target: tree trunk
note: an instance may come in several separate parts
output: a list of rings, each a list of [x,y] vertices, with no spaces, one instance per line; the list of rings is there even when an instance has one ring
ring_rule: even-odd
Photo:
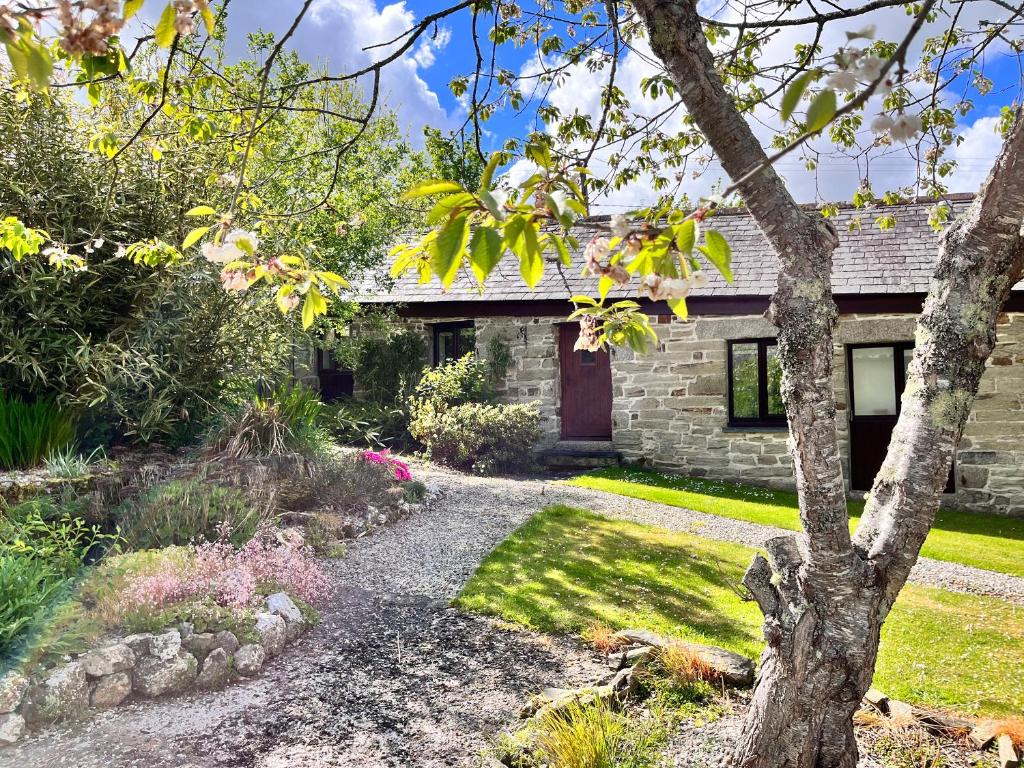
[[[942,238],[934,279],[920,322],[900,418],[855,540],[850,539],[832,385],[833,329],[838,314],[831,292],[831,255],[839,239],[829,224],[796,204],[721,82],[692,0],[631,0],[646,25],[651,46],[675,82],[683,102],[732,179],[744,179],[739,189],[752,215],[779,257],[779,276],[769,315],[779,329],[779,351],[803,533],[767,542],[768,560],[758,554],[743,580],[765,615],[761,671],[731,763],[742,768],[854,768],[859,757],[851,719],[871,683],[882,625],[906,579],[933,522],[955,449],[970,411],[986,361],[994,346],[997,315],[1024,267],[1024,119],[1019,111],[996,165],[971,208]]]

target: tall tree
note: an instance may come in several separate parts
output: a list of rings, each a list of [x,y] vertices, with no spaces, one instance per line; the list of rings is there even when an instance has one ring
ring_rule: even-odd
[[[959,142],[957,126],[993,88],[986,61],[1019,59],[1021,6],[998,0],[972,2],[876,0],[846,7],[750,0],[725,4],[708,18],[694,0],[579,1],[528,8],[511,0],[464,0],[429,13],[384,48],[380,58],[360,70],[312,76],[311,83],[363,80],[375,99],[381,72],[449,16],[470,13],[475,69],[451,82],[455,95],[468,98],[473,128],[508,106],[518,112],[533,104],[546,130],[507,145],[484,169],[478,186],[443,180],[418,186],[410,194],[434,201],[428,220],[437,226],[421,242],[398,250],[396,266],[448,284],[468,262],[482,284],[506,250],[516,255],[528,285],[540,280],[548,252],[570,265],[575,245],[571,227],[595,195],[644,177],[668,198],[635,216],[617,216],[583,250],[585,272],[596,276],[599,299],[573,297],[585,347],[617,342],[642,347],[653,334],[635,302],[605,302],[608,287],[638,278],[639,289],[685,316],[688,290],[702,284],[705,264],[730,274],[728,243],[713,229],[713,213],[724,197],[740,197],[779,257],[778,279],[769,314],[779,331],[783,386],[803,528],[798,536],[774,538],[744,578],[764,613],[766,647],[756,691],[733,760],[743,768],[852,767],[858,761],[851,716],[870,683],[882,625],[916,558],[937,510],[949,466],[994,343],[998,311],[1024,269],[1024,168],[1024,114],[1007,96],[1001,104],[1002,150],[972,203],[943,233],[894,438],[855,535],[849,533],[832,387],[832,338],[837,312],[831,289],[832,255],[839,237],[828,219],[830,200],[815,214],[800,207],[773,163],[799,154],[811,168],[834,153],[861,161],[906,144],[918,162],[910,178],[887,197],[920,191],[936,198],[933,223],[943,229],[951,209],[941,199],[956,161],[947,152]],[[8,11],[0,20],[12,58],[28,82],[44,87],[51,74],[24,11]],[[206,1],[177,2],[163,14],[155,36],[173,60],[182,37],[193,32],[193,11],[213,24]],[[586,73],[603,73],[599,106],[586,114],[549,98],[556,86]],[[268,91],[264,83],[245,105],[250,138],[261,131],[260,112],[290,108],[290,89]],[[691,205],[688,181],[717,164],[732,181],[722,194]],[[497,166],[520,151],[533,172],[518,186],[495,184]],[[74,26],[64,46],[88,70],[92,38]],[[645,71],[636,104],[624,89],[622,67],[639,63]],[[537,49],[528,67],[498,55],[505,43]],[[266,73],[312,3],[308,0],[267,58]],[[875,199],[868,177],[853,201],[863,208]],[[785,30],[801,34],[787,50],[776,42]],[[876,20],[897,38],[874,41]],[[243,153],[235,197],[247,183]],[[115,17],[93,35],[106,40]],[[780,115],[763,141],[765,120]],[[899,225],[883,215],[878,226]],[[338,157],[352,145],[337,144]]]

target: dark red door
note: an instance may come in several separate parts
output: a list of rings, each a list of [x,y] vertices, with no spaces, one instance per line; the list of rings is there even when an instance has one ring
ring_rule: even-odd
[[[612,435],[611,411],[612,407],[612,385],[609,353],[603,350],[595,352],[575,351],[573,347],[578,337],[579,327],[575,322],[560,325],[559,350],[561,373],[561,403],[562,437],[568,439],[609,440]]]

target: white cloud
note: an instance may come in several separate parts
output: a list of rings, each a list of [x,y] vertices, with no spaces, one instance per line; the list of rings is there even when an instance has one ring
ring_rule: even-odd
[[[848,199],[865,178],[870,180],[876,192],[914,183],[919,160],[903,146],[879,148],[858,161],[836,152],[826,140],[820,140],[808,148],[821,151],[815,171],[808,170],[798,152],[780,161],[775,167],[786,179],[793,194],[800,201]],[[963,144],[949,149],[946,155],[960,163],[952,177],[944,180],[951,191],[975,191],[987,173],[1000,143],[991,131],[996,118],[982,117],[962,130]],[[569,77],[553,88],[547,98],[566,115],[578,110],[596,119],[600,113],[602,89],[607,79],[607,70],[591,71],[582,65],[573,68]],[[647,59],[651,54],[645,41],[637,41],[636,52],[631,51],[621,60],[615,83],[622,89],[637,112],[647,115],[657,114],[666,104],[645,99],[640,92],[640,81],[659,70]],[[889,8],[827,27],[820,43],[826,54],[847,43],[845,32],[874,23],[887,39],[897,39],[912,23],[902,8]],[[598,211],[637,207],[653,202],[657,197],[650,175],[612,193],[593,207]],[[794,44],[807,41],[807,28],[781,27],[775,33],[757,60],[763,67],[792,59]],[[693,197],[709,193],[724,178],[719,166],[712,162],[699,178],[692,178],[687,169],[680,189]],[[753,131],[766,147],[779,125],[777,114],[768,107],[757,110],[751,123]],[[961,14],[960,25],[968,28],[980,18],[1000,18],[999,8],[989,3],[974,3]],[[920,43],[926,36],[936,33],[949,19],[942,18],[920,33],[910,56],[911,64],[920,51]],[[610,156],[618,147],[596,152],[590,165],[599,174],[607,169]],[[525,178],[527,165],[520,163],[509,171],[509,179],[521,175]],[[874,138],[865,128],[857,138],[865,148],[873,143]],[[665,125],[666,132],[681,128],[682,111],[674,117],[675,125]],[[533,74],[539,69],[534,61],[521,74]],[[722,7],[718,4],[704,11],[711,13]],[[880,101],[876,97],[871,106],[877,110]],[[799,7],[791,14],[802,15]],[[928,89],[922,83],[913,88]]]

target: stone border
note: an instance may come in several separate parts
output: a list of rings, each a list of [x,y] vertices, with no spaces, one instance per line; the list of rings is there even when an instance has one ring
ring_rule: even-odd
[[[295,602],[283,591],[267,597],[264,610],[256,614],[255,632],[260,642],[242,645],[234,633],[224,630],[213,633],[196,633],[186,624],[155,634],[134,634],[81,654],[76,659],[54,667],[32,680],[13,670],[0,678],[0,746],[16,743],[27,733],[58,722],[86,718],[95,710],[111,709],[131,700],[150,698],[192,690],[214,690],[239,677],[251,677],[259,673],[266,661],[278,655],[308,628]]]

